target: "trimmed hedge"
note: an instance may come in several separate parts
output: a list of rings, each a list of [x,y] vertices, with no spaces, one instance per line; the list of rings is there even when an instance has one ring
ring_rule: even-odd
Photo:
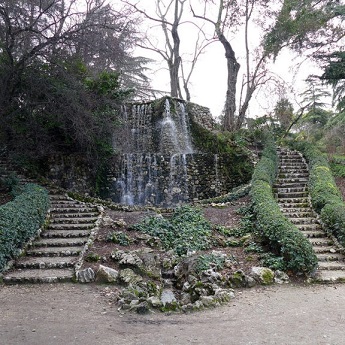
[[[14,258],[23,244],[36,235],[38,230],[43,224],[50,205],[48,193],[44,188],[34,184],[27,184],[21,189],[21,193],[12,201],[0,207],[0,272],[4,269],[6,264],[10,259]]]
[[[254,206],[254,212],[256,216],[257,223],[256,225],[261,235],[268,243],[272,251],[279,254],[283,257],[286,269],[295,272],[309,273],[315,269],[317,264],[317,259],[315,255],[311,244],[303,235],[296,226],[291,223],[282,213],[273,195],[272,186],[276,178],[278,163],[278,157],[276,151],[275,143],[272,140],[267,142],[261,158],[256,167],[252,179],[252,184],[251,195]]]
[[[309,165],[309,189],[312,201],[313,207],[319,214],[323,223],[340,242],[345,247],[345,204],[343,201],[341,193],[337,187],[327,160],[316,147],[309,143],[304,142],[293,145],[303,153],[307,160]]]

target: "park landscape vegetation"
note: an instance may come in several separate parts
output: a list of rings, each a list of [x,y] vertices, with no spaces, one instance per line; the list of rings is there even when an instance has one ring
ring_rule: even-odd
[[[281,272],[308,275],[314,271],[317,263],[312,249],[281,213],[272,193],[277,171],[277,145],[289,146],[302,152],[309,164],[309,189],[313,206],[322,221],[341,244],[345,244],[344,180],[345,176],[345,109],[344,96],[345,54],[339,47],[344,31],[343,24],[345,9],[343,2],[283,0],[272,5],[269,1],[207,1],[192,5],[189,13],[206,41],[195,40],[195,54],[191,64],[182,58],[180,28],[188,11],[185,0],[156,1],[156,18],[143,9],[140,2],[122,1],[121,10],[107,1],[91,0],[86,7],[78,7],[77,0],[21,1],[4,0],[0,6],[0,110],[1,122],[0,135],[1,151],[17,169],[39,180],[48,168],[47,162],[57,156],[79,155],[89,165],[93,183],[94,197],[99,196],[107,163],[114,153],[112,142],[121,123],[120,111],[122,105],[160,94],[151,89],[145,70],[149,59],[133,55],[134,48],[139,46],[157,52],[168,65],[171,96],[191,101],[191,78],[197,59],[211,41],[220,42],[224,50],[227,63],[227,89],[222,117],[212,131],[194,127],[195,143],[214,153],[245,151],[259,153],[259,160],[246,185],[239,186],[225,195],[193,205],[187,205],[171,210],[145,209],[126,213],[124,208],[105,201],[90,199],[106,206],[108,218],[85,257],[85,267],[110,264],[115,271],[122,265],[136,268],[119,274],[122,284],[135,283],[133,289],[128,288],[118,294],[117,301],[138,311],[145,311],[149,303],[163,310],[185,308],[198,309],[201,305],[212,306],[230,300],[232,287],[253,286],[255,279],[249,274],[251,266],[264,266],[273,270],[263,272],[261,283],[273,283],[275,275],[285,277]],[[1,178],[2,204],[0,211],[0,270],[6,266],[45,223],[49,204],[48,191],[36,184],[21,185],[15,174]],[[305,91],[299,96],[300,108],[296,110],[284,91],[271,111],[255,119],[246,118],[252,97],[273,80],[267,64],[278,57],[284,48],[305,53],[320,64],[322,73],[308,77]],[[229,28],[244,26],[246,57],[240,98],[237,88],[241,67],[231,42],[232,35],[240,35]],[[154,44],[150,33],[141,32],[138,23],[146,20],[158,23],[165,38],[164,49]],[[262,27],[263,35],[254,55],[248,41],[253,23]],[[171,296],[171,288],[165,289],[161,279],[169,280],[173,276],[177,277],[174,287],[179,287],[179,296]],[[332,86],[334,107],[330,110],[325,104],[325,84]],[[214,28],[210,39],[201,23],[208,23]],[[168,302],[163,303],[153,297],[163,294]],[[157,265],[163,267],[164,277],[157,273]],[[86,201],[87,197],[74,193],[73,197]],[[207,17],[206,13],[216,13],[214,18]],[[259,18],[269,18],[266,24]],[[213,12],[205,11],[214,5]],[[230,223],[227,217],[237,219]]]

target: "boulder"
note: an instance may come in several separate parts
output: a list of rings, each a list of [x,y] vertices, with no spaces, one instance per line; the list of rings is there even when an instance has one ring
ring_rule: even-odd
[[[175,302],[177,302],[174,292],[170,289],[163,289],[161,296],[161,301],[164,307],[165,306],[168,304],[171,304]]]
[[[238,270],[230,275],[229,277],[228,275],[228,282],[230,287],[237,288],[246,287],[247,283],[246,277],[245,273],[241,270]]]
[[[278,284],[282,284],[291,282],[289,277],[285,272],[278,270],[277,269],[274,273],[274,282]]]
[[[133,252],[124,252],[121,257],[119,261],[119,264],[125,266],[132,266],[136,268],[139,268],[143,266],[143,261],[139,258],[137,254]]]
[[[92,268],[85,268],[87,269],[77,271],[76,274],[76,280],[81,283],[89,283],[94,281],[95,279],[95,273]]]
[[[142,277],[136,274],[132,269],[128,268],[127,268],[120,271],[118,277],[119,282],[126,285],[132,284],[133,285],[137,284],[137,283],[142,281]]]
[[[270,269],[266,267],[252,267],[250,275],[259,283],[265,285],[269,285],[274,283],[274,272]]]
[[[106,227],[108,226],[112,226],[114,224],[114,220],[108,216],[104,216],[102,219],[102,225]]]
[[[103,283],[115,283],[117,280],[119,273],[117,270],[101,265],[100,265],[96,275],[96,282]]]
[[[118,227],[123,227],[121,228],[127,227],[127,223],[121,218],[119,219],[117,219],[113,221],[113,225],[117,226]]]
[[[137,256],[141,261],[141,265],[138,265],[140,272],[152,278],[160,279],[161,275],[161,265],[160,258],[159,254],[154,253],[152,249],[146,248],[138,250],[135,253]]]
[[[163,304],[161,300],[156,296],[152,296],[148,298],[147,301],[149,304],[150,305],[154,308],[158,308],[162,307]]]

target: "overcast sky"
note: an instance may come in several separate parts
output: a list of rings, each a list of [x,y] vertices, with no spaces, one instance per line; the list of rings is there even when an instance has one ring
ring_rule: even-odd
[[[209,107],[214,117],[220,116],[225,100],[227,71],[223,45],[219,42],[212,43],[200,58],[192,75],[190,87],[192,102]],[[304,81],[310,74],[322,74],[319,69],[309,61],[305,61],[297,70],[296,66],[306,59],[286,49],[280,54],[275,62],[270,64],[269,68],[280,80],[285,82],[286,97],[294,104],[295,110],[298,110],[298,106],[295,102],[296,96],[305,90],[306,85]],[[273,85],[266,85],[254,97],[247,115],[251,117],[262,116],[273,110],[281,94]],[[134,53],[157,60],[157,62],[149,65],[151,69],[150,76],[153,88],[169,93],[169,75],[166,66],[158,54],[144,49],[139,48]],[[179,33],[181,41],[181,54],[188,53],[182,57],[186,59],[193,48],[196,36],[196,28],[189,24],[179,26]],[[238,80],[241,81],[244,70],[244,41],[242,32],[227,35],[233,46],[241,66]],[[158,46],[164,44],[164,38],[160,35],[160,28],[151,28],[158,24],[151,21],[144,21],[142,28],[147,30]],[[155,16],[155,0],[132,0],[141,8],[146,10],[150,15]],[[254,48],[260,40],[260,28],[252,26],[250,34],[251,44]],[[213,27],[205,25],[205,29],[211,37],[213,33]],[[190,19],[200,25],[204,23],[191,17]],[[189,12],[188,4],[184,9]],[[207,14],[212,16],[212,12]]]

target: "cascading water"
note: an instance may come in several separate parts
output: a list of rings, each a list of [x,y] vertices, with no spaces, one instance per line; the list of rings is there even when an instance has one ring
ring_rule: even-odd
[[[129,113],[127,108],[123,108],[122,112],[124,124],[124,135],[127,139],[126,143],[120,143],[128,152],[122,155],[122,169],[115,183],[119,201],[127,205],[140,204],[171,205],[180,203],[188,200],[188,156],[193,153],[191,139],[188,125],[189,121],[184,103],[180,101],[174,101],[172,105],[167,97],[164,104],[164,110],[160,120],[155,124],[155,129],[158,134],[157,145],[154,145],[152,128],[149,124],[152,120],[152,108],[151,104],[132,105]]]
[[[204,108],[197,108],[192,104],[188,105],[193,121],[191,122],[184,102],[173,98],[165,98],[150,102],[124,106],[122,110],[122,120],[113,137],[113,146],[115,153],[112,158],[113,163],[109,168],[107,176],[108,185],[104,190],[104,196],[116,202],[129,205],[151,205],[167,207],[172,207],[187,202],[216,197],[234,187],[238,180],[238,175],[232,175],[234,160],[239,161],[242,156],[225,153],[203,152],[202,145],[194,151],[190,132],[192,123],[196,134],[204,135],[198,131],[198,125],[210,131],[211,114],[204,114]],[[207,141],[209,136],[204,136]],[[241,176],[247,176],[241,172]]]

